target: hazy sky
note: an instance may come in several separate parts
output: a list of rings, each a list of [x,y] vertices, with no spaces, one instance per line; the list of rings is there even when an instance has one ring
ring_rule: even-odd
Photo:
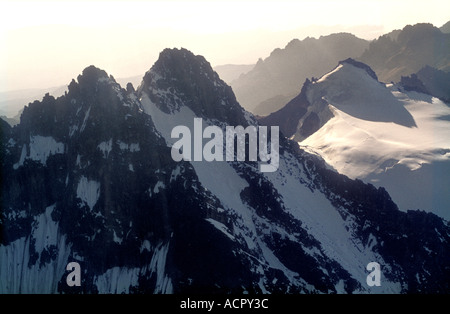
[[[409,24],[428,22],[440,27],[450,19],[450,0],[413,1],[409,0],[329,1],[274,0],[220,1],[211,0],[195,1],[40,1],[15,1],[0,0],[0,91],[33,88],[43,88],[67,84],[86,67],[92,64],[103,69],[117,78],[144,74],[154,63],[163,48],[183,47],[203,56],[214,66],[224,64],[253,64],[260,57],[264,59],[277,47],[283,48],[293,38],[303,39],[308,36],[313,37],[344,31],[350,32],[362,38],[371,39],[394,29],[400,29]]]

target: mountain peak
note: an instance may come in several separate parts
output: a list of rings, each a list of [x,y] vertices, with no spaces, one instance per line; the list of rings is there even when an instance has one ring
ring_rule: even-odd
[[[158,73],[163,76],[169,76],[173,79],[182,80],[193,74],[203,74],[209,76],[210,79],[218,79],[217,74],[214,78],[214,73],[209,62],[204,57],[199,55],[195,55],[190,51],[184,48],[179,49],[175,48],[171,49],[166,47],[160,54],[158,59],[152,68],[153,71]]]
[[[92,83],[94,83],[100,79],[107,79],[109,78],[107,73],[103,70],[98,68],[93,65],[90,65],[83,70],[81,75],[78,76],[78,82],[83,85],[96,85]]]
[[[447,22],[439,28],[442,33],[450,33],[450,21]]]
[[[170,113],[178,110],[183,106],[189,107],[195,114],[198,117],[210,118],[223,120],[232,125],[247,125],[244,111],[237,101],[231,87],[226,84],[212,68],[210,64],[203,56],[195,55],[188,50],[183,48],[179,49],[166,49],[160,53],[159,58],[152,67],[145,75],[143,79],[143,83],[139,89],[139,93],[145,93],[154,104],[160,109],[166,113]]]
[[[77,77],[78,84],[73,78],[68,87],[69,94],[73,96],[77,95],[80,91],[86,95],[93,95],[99,92],[98,88],[99,83],[109,85],[111,84],[116,85],[115,89],[119,90],[120,88],[119,84],[115,80],[113,76],[107,74],[107,72],[101,69],[94,66],[95,65],[90,65],[83,70],[81,74]]]
[[[378,81],[378,78],[375,72],[366,64],[355,60],[351,58],[347,58],[347,59],[340,61],[339,64],[342,65],[346,63],[362,69],[366,71],[369,76]]]
[[[419,24],[405,26],[399,34],[398,41],[402,43],[408,43],[411,41],[421,41],[425,40],[430,37],[432,38],[436,36],[441,37],[442,33],[439,28],[435,27],[433,24],[427,23],[417,23]]]
[[[351,58],[340,61],[335,68],[318,79],[306,80],[299,94],[295,97],[282,108],[259,120],[261,124],[270,126],[279,125],[284,135],[298,141],[302,141],[318,130],[336,114],[330,106],[356,118],[374,122],[392,122],[407,127],[416,127],[416,123],[411,115],[400,102],[385,85],[379,82],[375,73],[369,66]]]

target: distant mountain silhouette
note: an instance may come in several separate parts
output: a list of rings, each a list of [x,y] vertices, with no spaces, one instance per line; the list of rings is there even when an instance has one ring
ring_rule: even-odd
[[[448,21],[448,22],[444,24],[444,25],[440,27],[441,32],[444,33],[450,33],[450,21]]]
[[[252,70],[230,83],[240,104],[248,110],[263,115],[268,114],[279,109],[287,103],[286,99],[291,99],[296,96],[306,78],[319,77],[324,74],[341,60],[351,57],[359,57],[369,46],[369,42],[348,33],[339,33],[321,37],[318,39],[309,37],[303,40],[295,39],[288,43],[284,49],[277,48],[264,60],[260,59]],[[269,98],[272,105],[268,104]],[[256,109],[261,104],[262,108]]]
[[[292,98],[292,96],[278,95],[263,101],[257,105],[255,109],[253,109],[252,113],[258,116],[265,116],[273,112],[277,108],[278,108],[280,104],[287,104]]]
[[[54,96],[58,97],[64,94],[67,89],[67,85],[62,85],[58,86],[50,87],[43,89],[26,89],[0,92],[0,115],[15,119],[20,118],[19,112],[23,109],[24,106],[36,99],[41,99],[47,92]],[[16,116],[19,114],[19,117]]]
[[[17,119],[13,118],[9,118],[6,116],[0,116],[0,119],[5,122],[6,122],[11,126],[13,126],[19,123],[20,121]]]
[[[439,70],[429,66],[425,66],[418,72],[406,77],[402,76],[400,83],[405,89],[414,90],[426,93],[436,97],[450,104],[450,73]]]
[[[399,32],[395,31],[382,36],[370,43],[369,47],[362,55],[359,60],[369,65],[377,74],[380,80],[384,82],[398,82],[402,76],[407,76],[417,72],[422,68],[427,65],[446,72],[450,71],[450,34],[443,33],[439,28],[427,23],[421,23],[412,26],[408,25]]]
[[[217,72],[221,78],[222,79],[228,84],[230,84],[233,80],[237,79],[241,76],[240,75],[244,74],[248,72],[254,68],[255,64],[227,64],[223,65],[220,65],[213,68],[213,70]]]

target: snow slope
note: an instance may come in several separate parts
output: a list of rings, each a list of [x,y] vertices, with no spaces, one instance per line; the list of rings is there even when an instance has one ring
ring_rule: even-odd
[[[59,223],[54,221],[51,216],[55,206],[54,205],[46,208],[44,213],[34,218],[30,235],[26,237],[22,237],[14,241],[11,245],[7,246],[0,245],[0,293],[22,293],[26,294],[41,293],[56,293],[58,280],[64,275],[69,256],[71,252],[71,245],[66,242],[66,235],[61,234],[59,227]],[[33,260],[37,258],[39,262],[35,263]]]
[[[315,133],[299,143],[300,146],[318,154],[337,171],[352,178],[357,178],[375,185],[385,187],[401,210],[420,209],[433,212],[448,220],[450,219],[450,180],[448,174],[450,170],[450,107],[437,98],[415,92],[404,92],[391,84],[385,85],[370,77],[364,70],[348,64],[342,65],[312,84],[308,92],[309,101],[314,105],[318,99],[326,100],[325,107],[332,112],[332,118]]]
[[[64,144],[56,141],[53,137],[46,137],[37,135],[35,136],[30,136],[29,149],[28,153],[25,144],[22,148],[20,160],[14,165],[15,169],[23,165],[24,161],[27,159],[29,159],[40,162],[41,164],[45,165],[49,156],[56,154],[60,154],[64,152]]]
[[[326,257],[336,261],[354,278],[361,283],[363,293],[397,293],[402,290],[401,284],[385,280],[382,287],[368,287],[365,280],[367,275],[366,266],[370,261],[378,261],[386,265],[380,255],[373,252],[352,235],[351,221],[344,220],[331,203],[323,194],[312,191],[305,184],[306,177],[301,173],[303,166],[287,151],[280,160],[280,168],[274,173],[263,174],[274,186],[289,214],[301,221],[308,233],[320,242],[321,249],[313,249],[308,253],[315,258],[320,259]],[[229,232],[224,225],[212,219],[207,220],[233,241],[243,238],[251,253],[247,253],[261,265],[280,270],[293,281],[302,281],[298,274],[287,267],[279,260],[263,240],[261,233],[281,232],[287,237],[293,237],[278,227],[268,225],[264,218],[257,215],[242,199],[240,194],[250,184],[241,177],[229,162],[202,162],[190,161],[199,179],[204,187],[218,197],[226,210],[239,218],[234,224],[233,233]],[[171,139],[171,131],[174,126],[184,125],[192,129],[195,115],[189,107],[183,106],[177,111],[168,114],[161,111],[144,92],[140,100],[144,111],[151,116],[157,129],[165,139],[168,145],[172,146],[178,139]],[[334,287],[338,293],[346,293],[343,285],[338,284]],[[203,127],[213,125],[214,121],[208,121],[204,121]],[[260,287],[265,292],[264,286],[261,282]]]

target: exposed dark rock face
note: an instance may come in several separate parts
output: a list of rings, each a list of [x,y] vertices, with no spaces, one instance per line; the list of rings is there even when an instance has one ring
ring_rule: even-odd
[[[436,216],[419,212],[400,213],[385,191],[327,170],[321,161],[298,149],[296,143],[280,138],[280,169],[274,174],[259,173],[254,162],[224,162],[216,165],[211,172],[205,172],[210,164],[172,160],[168,136],[160,126],[171,123],[171,119],[156,121],[142,104],[146,96],[162,116],[177,117],[183,105],[199,117],[229,125],[258,125],[255,119],[239,106],[231,90],[213,71],[205,59],[184,49],[164,50],[137,92],[123,89],[103,71],[91,66],[70,83],[68,93],[56,99],[49,95],[25,108],[19,125],[12,128],[1,121],[1,140],[0,291],[12,293],[80,293],[243,293],[327,293],[378,292],[365,284],[365,267],[372,257],[381,263],[388,288],[385,292],[449,292],[449,226]],[[73,261],[80,263],[83,280],[79,288],[66,285],[66,264]],[[311,117],[311,128],[316,126]]]

